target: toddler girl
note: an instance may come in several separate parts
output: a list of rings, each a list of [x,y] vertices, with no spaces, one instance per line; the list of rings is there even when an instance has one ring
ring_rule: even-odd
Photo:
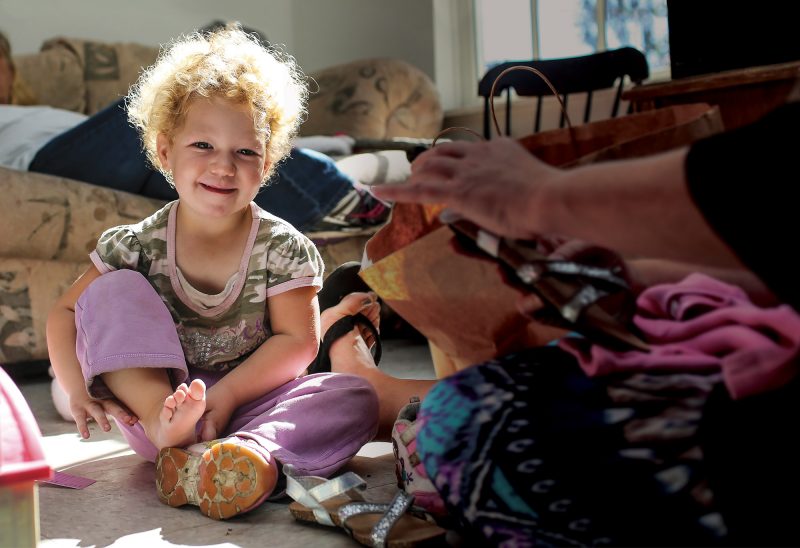
[[[139,223],[107,229],[90,255],[93,265],[58,301],[47,321],[48,347],[57,379],[69,396],[70,408],[81,435],[88,439],[87,419],[92,418],[108,431],[106,412],[114,416],[131,447],[141,456],[155,462],[159,499],[171,505],[195,504],[208,516],[222,520],[254,508],[275,491],[281,465],[291,464],[299,475],[328,475],[347,462],[376,432],[377,399],[369,384],[356,376],[329,374],[300,376],[318,352],[320,330],[316,293],[322,282],[323,263],[314,245],[289,224],[262,210],[251,201],[288,150],[303,113],[306,91],[292,59],[284,59],[234,27],[206,35],[194,35],[174,42],[140,78],[128,97],[129,119],[140,131],[149,160],[173,183],[180,197]]]

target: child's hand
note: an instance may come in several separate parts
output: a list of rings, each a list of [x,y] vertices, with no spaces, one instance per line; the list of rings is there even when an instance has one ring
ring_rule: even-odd
[[[127,425],[133,426],[139,419],[116,399],[104,399],[100,400],[91,398],[87,395],[81,395],[76,397],[70,397],[69,402],[70,410],[79,432],[83,439],[87,439],[91,436],[87,424],[88,420],[93,419],[99,424],[103,431],[109,432],[111,427],[106,414],[109,414]]]
[[[222,388],[215,385],[207,391],[206,410],[200,421],[200,425],[199,441],[210,441],[221,437],[226,428],[236,406],[230,394],[225,394]]]

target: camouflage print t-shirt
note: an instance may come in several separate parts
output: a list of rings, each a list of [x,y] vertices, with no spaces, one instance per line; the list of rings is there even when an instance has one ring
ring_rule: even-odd
[[[215,371],[226,371],[241,363],[271,335],[267,298],[295,288],[311,286],[321,288],[324,265],[319,253],[311,241],[286,222],[264,211],[252,202],[253,223],[237,279],[228,296],[217,306],[205,308],[192,301],[182,287],[178,277],[175,256],[175,219],[179,201],[168,204],[151,216],[136,224],[120,226],[104,231],[90,257],[101,274],[123,268],[135,270],[144,275],[160,296],[174,320],[187,363],[192,366]]]

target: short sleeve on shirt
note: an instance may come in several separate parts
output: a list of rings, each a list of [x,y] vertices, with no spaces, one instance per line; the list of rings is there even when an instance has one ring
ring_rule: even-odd
[[[306,237],[298,232],[290,235],[284,240],[270,250],[268,258],[267,298],[298,287],[312,286],[318,289],[322,288],[322,281],[324,269],[324,263],[314,244]]]
[[[100,236],[96,248],[89,256],[97,269],[102,273],[123,269],[131,269],[146,273],[144,265],[141,243],[129,226],[118,226],[107,230]]]

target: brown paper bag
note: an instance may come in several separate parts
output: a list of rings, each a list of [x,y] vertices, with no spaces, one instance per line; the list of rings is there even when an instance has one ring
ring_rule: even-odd
[[[461,249],[449,227],[441,226],[362,271],[361,276],[372,289],[394,310],[449,356],[471,363],[477,363],[523,348],[542,345],[565,333],[563,329],[536,324],[516,312],[515,303],[525,292],[509,284],[499,263],[487,257],[469,254]]]
[[[365,251],[365,268],[361,273],[362,278],[388,305],[444,352],[465,362],[476,363],[514,351],[543,344],[561,335],[565,331],[527,320],[518,313],[515,303],[524,291],[509,280],[503,267],[493,259],[467,251],[458,243],[452,231],[437,221],[441,206],[406,204],[395,204],[390,222],[368,241]],[[686,145],[723,130],[718,109],[700,104],[684,105],[586,124],[579,127],[542,132],[521,139],[520,143],[534,154],[553,165],[570,166],[610,159],[647,155]]]
[[[519,142],[534,155],[553,165],[565,167],[615,159],[630,158],[652,154],[687,145],[695,141],[722,131],[723,125],[718,107],[712,107],[704,103],[695,103],[668,107],[595,122],[578,126],[541,132],[521,138]]]

